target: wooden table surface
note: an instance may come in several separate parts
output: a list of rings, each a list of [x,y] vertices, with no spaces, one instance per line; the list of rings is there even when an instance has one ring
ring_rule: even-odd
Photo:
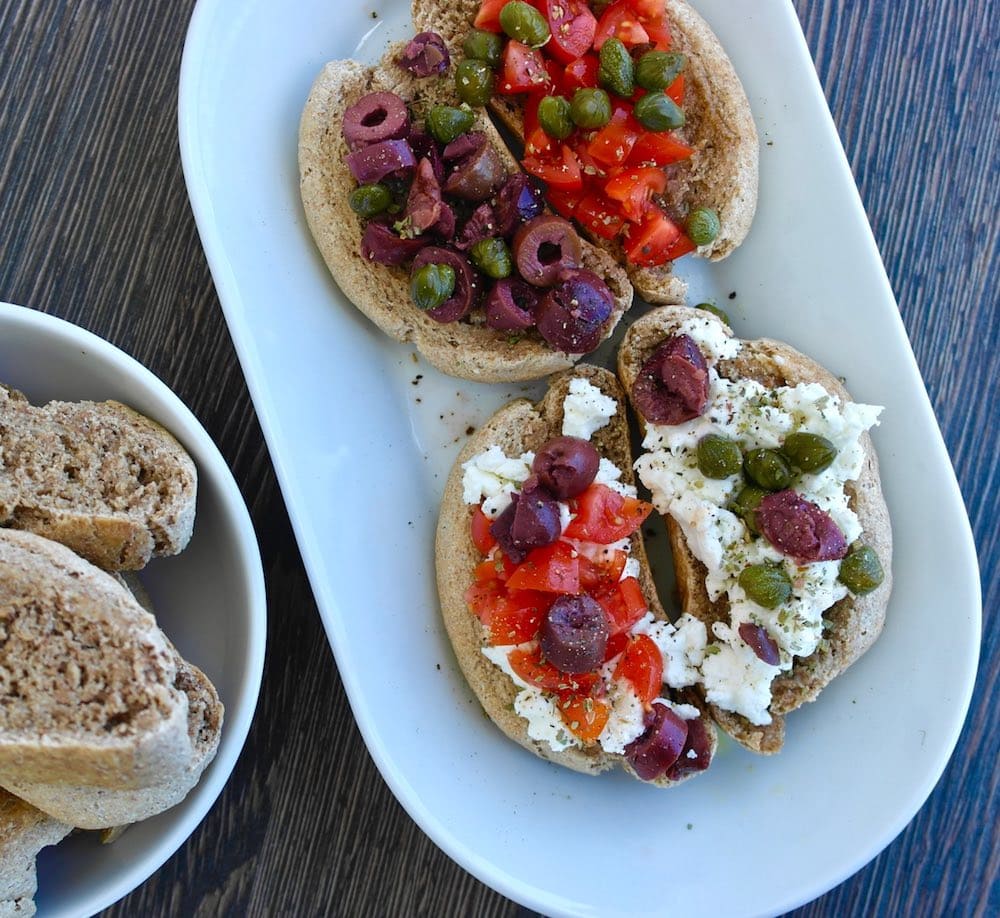
[[[260,539],[270,603],[268,660],[256,719],[241,759],[223,795],[195,834],[161,870],[108,914],[180,915],[239,914],[517,914],[521,909],[467,875],[425,837],[390,794],[364,749],[328,648],[271,465],[209,275],[186,196],[177,145],[176,108],[178,68],[192,2],[0,0],[0,298],[62,316],[114,342],[160,375],[194,411],[219,445],[249,503]],[[998,526],[998,283],[998,19],[990,0],[897,0],[891,3],[795,0],[967,502],[980,555],[986,611],[983,652],[975,699],[955,754],[927,804],[893,844],[860,873],[795,915],[1000,915],[1000,732],[997,714],[1000,641],[991,619],[1000,601]]]

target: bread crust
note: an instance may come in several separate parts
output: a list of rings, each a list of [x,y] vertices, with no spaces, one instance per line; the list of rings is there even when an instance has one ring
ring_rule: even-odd
[[[386,333],[398,341],[412,342],[428,361],[448,375],[485,382],[533,380],[572,366],[581,356],[556,352],[533,330],[516,336],[466,321],[439,324],[410,301],[408,269],[367,262],[361,254],[362,224],[347,202],[355,183],[345,159],[349,151],[340,130],[345,110],[369,92],[393,91],[418,110],[434,104],[457,104],[451,80],[415,79],[393,63],[404,45],[392,44],[378,67],[367,67],[351,59],[329,62],[315,80],[301,117],[299,139],[300,190],[307,222],[330,273],[348,299]],[[583,266],[603,278],[614,296],[614,307],[604,338],[608,337],[632,302],[633,290],[624,271],[608,254],[584,242]],[[475,129],[485,132],[510,173],[520,168],[487,117],[478,111]]]
[[[710,705],[713,718],[731,736],[752,751],[769,754],[779,751],[784,742],[784,715],[817,698],[824,687],[869,649],[882,630],[892,584],[891,564],[892,546],[891,524],[880,484],[877,455],[867,432],[859,439],[866,456],[860,477],[845,486],[850,505],[859,518],[866,542],[876,551],[885,571],[884,582],[875,590],[863,596],[847,595],[823,614],[830,624],[824,633],[825,640],[809,658],[796,658],[792,669],[779,675],[772,684],[771,725],[756,726],[740,715]],[[816,382],[845,402],[852,399],[841,381],[813,360],[784,343],[770,339],[744,340],[738,358],[718,362],[717,371],[726,378],[751,378],[768,387]],[[685,307],[663,307],[646,314],[628,329],[618,353],[618,372],[629,394],[644,363],[656,348],[686,318],[713,319],[732,337],[732,330],[709,312]],[[679,525],[669,515],[666,519],[683,609],[707,623],[729,620],[729,602],[724,596],[712,603],[705,588],[706,568],[691,552]],[[646,425],[636,410],[643,431]]]
[[[595,433],[591,440],[599,453],[620,467],[624,483],[634,484],[624,393],[612,372],[583,363],[573,370],[554,376],[545,397],[537,404],[518,398],[501,409],[471,437],[456,460],[446,484],[440,510],[435,549],[438,589],[445,626],[461,669],[487,714],[508,737],[542,758],[580,772],[595,775],[619,765],[635,777],[634,771],[623,756],[606,753],[597,746],[553,751],[547,743],[529,738],[526,723],[512,708],[519,689],[509,677],[483,655],[482,650],[487,644],[484,627],[469,610],[463,598],[475,567],[482,559],[470,536],[470,522],[474,508],[463,501],[462,464],[492,445],[500,446],[506,455],[516,456],[539,447],[547,440],[562,433],[563,403],[572,378],[583,378],[617,401],[619,409],[608,425]],[[632,551],[640,566],[640,582],[651,612],[659,620],[669,620],[658,599],[640,532],[632,536]],[[695,704],[704,711],[704,705],[690,693],[670,692],[678,701]],[[652,783],[665,788],[681,782],[662,778]],[[713,756],[716,744],[715,733],[707,722]]]
[[[72,831],[70,826],[59,822],[0,789],[0,916],[10,915],[25,918],[35,913],[33,898],[37,889],[36,856],[42,848],[56,844]]]

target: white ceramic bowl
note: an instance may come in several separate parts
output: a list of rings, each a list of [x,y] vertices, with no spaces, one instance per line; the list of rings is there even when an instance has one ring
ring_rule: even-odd
[[[23,391],[36,405],[51,400],[120,400],[164,425],[192,455],[199,473],[197,513],[192,541],[186,550],[176,557],[154,560],[140,575],[155,604],[159,624],[185,658],[202,668],[213,681],[227,710],[219,753],[194,790],[177,807],[129,829],[122,842],[102,847],[95,833],[80,834],[42,852],[38,861],[39,889],[36,901],[41,918],[91,915],[129,893],[158,869],[196,828],[218,796],[233,769],[248,732],[258,696],[265,652],[266,614],[264,579],[255,535],[244,501],[222,456],[196,418],[156,376],[110,343],[62,320],[15,305],[0,302],[0,380]]]

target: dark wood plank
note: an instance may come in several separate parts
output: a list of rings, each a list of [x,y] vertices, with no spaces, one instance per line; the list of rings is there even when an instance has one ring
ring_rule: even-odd
[[[161,871],[107,914],[519,914],[517,906],[473,880],[425,838],[390,795],[363,748],[330,654],[190,215],[177,152],[175,109],[180,52],[191,4],[68,3],[63,0],[0,0],[0,297],[61,315],[115,342],[150,367],[181,394],[219,444],[250,504],[265,562],[270,603],[269,654],[258,715],[233,779],[201,827]],[[951,4],[909,0],[888,4],[795,0],[969,506],[982,564],[985,609],[1000,606],[997,523],[1000,332],[997,317],[998,118],[997,19],[988,0]],[[931,799],[897,841],[858,875],[795,914],[981,915],[1000,913],[1000,806],[996,698],[1000,637],[987,627],[977,694],[955,756]]]

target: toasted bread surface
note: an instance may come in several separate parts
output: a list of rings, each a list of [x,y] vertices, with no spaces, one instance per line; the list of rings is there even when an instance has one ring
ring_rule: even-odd
[[[70,833],[71,827],[58,821],[0,789],[0,918],[7,916],[27,918],[35,913],[33,898],[37,888],[36,857],[41,848],[57,843]]]

